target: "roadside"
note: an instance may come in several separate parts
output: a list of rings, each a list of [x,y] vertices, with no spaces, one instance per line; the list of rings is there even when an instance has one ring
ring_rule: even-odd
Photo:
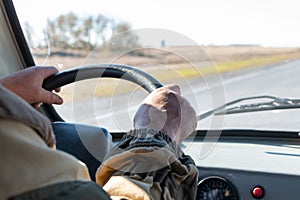
[[[37,65],[52,65],[56,66],[61,70],[76,66],[97,63],[118,63],[138,67],[154,76],[164,84],[178,82],[182,80],[187,80],[196,79],[200,77],[205,77],[219,73],[224,77],[247,73],[258,68],[263,68],[272,66],[277,63],[287,62],[295,59],[300,58],[300,48],[269,48],[257,46],[208,46],[206,47],[177,47],[155,48],[142,48],[127,52],[107,52],[100,49],[96,49],[90,52],[78,51],[65,51],[57,49],[49,55],[40,54],[35,56]],[[116,95],[127,93],[137,89],[136,85],[131,84],[126,81],[122,81],[110,79],[96,80],[83,81],[72,85],[64,87],[61,93],[66,102],[81,101],[93,97],[100,97]],[[74,95],[74,89],[76,89],[76,95]]]

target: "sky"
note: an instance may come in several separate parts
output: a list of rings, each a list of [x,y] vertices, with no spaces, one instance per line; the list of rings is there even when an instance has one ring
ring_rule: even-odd
[[[47,17],[52,18],[71,11],[83,15],[98,14],[100,13],[113,18],[119,21],[125,21],[130,23],[133,29],[139,30],[147,28],[168,30],[187,39],[178,41],[177,37],[172,38],[162,34],[160,39],[156,36],[158,40],[163,39],[171,45],[185,45],[185,41],[192,41],[196,44],[201,45],[219,45],[248,44],[266,46],[287,47],[285,46],[300,47],[300,1],[296,0],[193,0],[187,0],[183,1],[171,0],[154,0],[150,1],[134,0],[80,0],[13,0],[19,17],[21,21],[25,20],[34,26],[38,27],[46,24]]]

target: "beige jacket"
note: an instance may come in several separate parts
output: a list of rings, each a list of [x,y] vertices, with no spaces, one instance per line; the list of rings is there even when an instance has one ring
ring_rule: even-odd
[[[72,156],[63,152],[53,149],[55,140],[49,120],[34,109],[27,103],[9,91],[0,86],[0,149],[0,199],[6,199],[12,196],[48,185],[68,181],[77,180],[90,181],[89,175],[85,165]]]

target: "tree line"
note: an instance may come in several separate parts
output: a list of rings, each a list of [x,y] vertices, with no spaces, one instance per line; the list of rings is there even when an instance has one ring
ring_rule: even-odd
[[[44,38],[44,42],[39,42],[38,46],[43,47],[51,46],[51,48],[66,49],[72,48],[73,49],[79,49],[90,50],[99,46],[111,49],[112,50],[121,50],[133,48],[139,46],[138,37],[132,31],[130,24],[126,22],[117,22],[114,20],[101,14],[96,15],[84,16],[81,17],[72,12],[61,15],[51,20],[47,19],[47,27],[43,32]],[[34,31],[28,22],[26,22],[23,27],[29,44],[30,45],[36,42],[32,36]]]

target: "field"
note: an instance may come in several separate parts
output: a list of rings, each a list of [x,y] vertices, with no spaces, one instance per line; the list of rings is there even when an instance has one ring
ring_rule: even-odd
[[[141,68],[143,70],[150,73],[164,83],[176,82],[185,79],[189,79],[196,78],[200,76],[208,76],[218,73],[222,74],[237,71],[242,72],[246,69],[269,66],[276,63],[287,62],[287,61],[300,58],[300,48],[269,48],[257,46],[217,46],[195,47],[175,47],[153,48],[140,48],[133,51],[115,52],[114,53],[106,50],[98,49],[89,52],[81,51],[54,50],[48,55],[45,50],[41,51],[33,50],[40,53],[35,55],[36,65],[53,65],[62,70],[76,66],[101,63],[116,63],[129,65]],[[75,86],[63,87],[62,94],[66,101],[81,100],[91,96],[102,96],[113,95],[127,92],[136,88],[133,84],[122,83],[126,81],[114,81],[110,79],[105,79],[105,81],[101,80],[89,80],[76,85],[76,95],[72,94]],[[46,52],[43,54],[39,52]]]

